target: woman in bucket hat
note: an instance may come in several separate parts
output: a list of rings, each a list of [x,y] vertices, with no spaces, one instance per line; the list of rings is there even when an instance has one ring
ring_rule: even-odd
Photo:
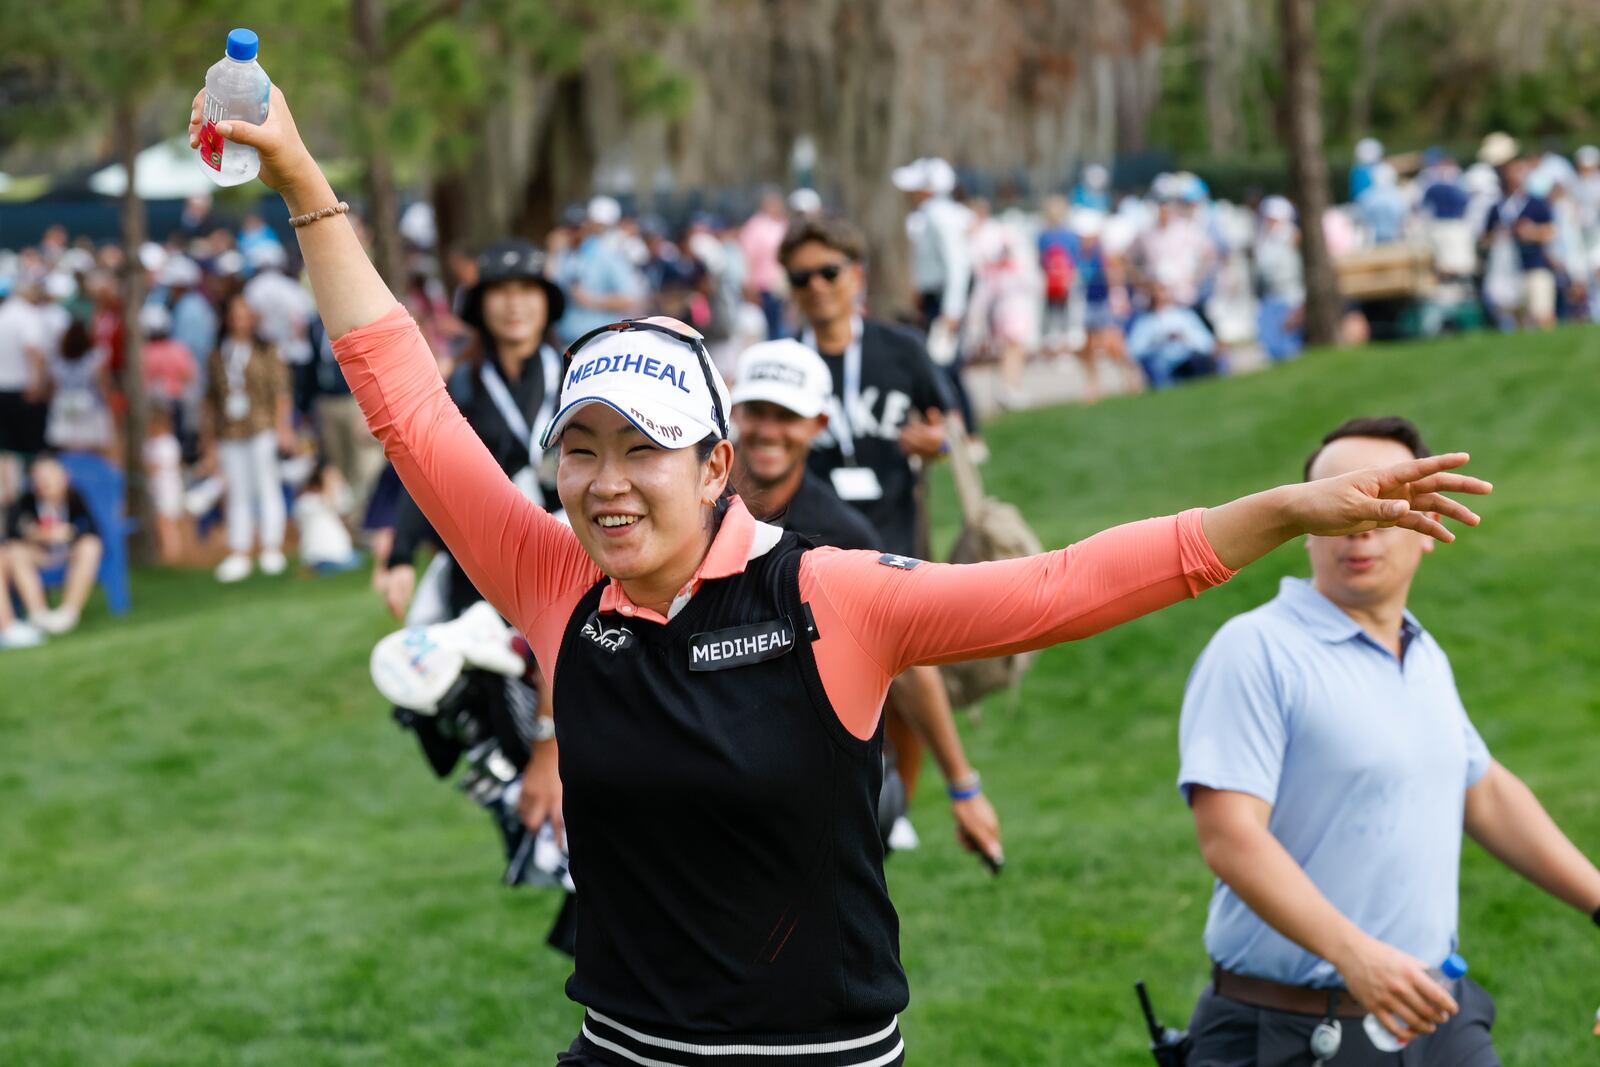
[[[319,304],[354,392],[406,484],[474,581],[525,634],[553,684],[569,849],[580,898],[575,969],[566,991],[587,1009],[579,1036],[557,1064],[884,1067],[905,1062],[896,1017],[909,1000],[875,821],[882,703],[890,679],[907,666],[1035,648],[1090,634],[1200,592],[1285,541],[1304,533],[1332,535],[1398,524],[1450,541],[1434,513],[1474,524],[1478,517],[1440,491],[1488,492],[1488,484],[1450,471],[1468,459],[1459,453],[1270,490],[1215,507],[1118,527],[1055,553],[967,566],[933,564],[897,555],[822,549],[755,519],[727,489],[733,454],[727,431],[728,394],[697,335],[671,320],[624,321],[589,332],[569,349],[559,408],[542,442],[561,451],[556,485],[570,528],[518,493],[449,400],[421,335],[373,269],[322,173],[302,143],[277,87],[265,124],[219,123],[220,134],[260,150],[263,179],[287,201]]]

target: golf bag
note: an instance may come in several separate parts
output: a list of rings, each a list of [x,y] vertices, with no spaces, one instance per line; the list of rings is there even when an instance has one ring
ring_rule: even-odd
[[[482,600],[451,621],[405,628],[382,639],[373,650],[369,668],[378,691],[394,705],[392,715],[397,724],[413,733],[432,772],[442,779],[464,765],[457,787],[491,815],[507,859],[502,881],[508,886],[561,886],[568,895],[548,939],[553,948],[572,954],[574,889],[566,856],[548,823],[535,835],[524,826],[518,811],[522,771],[530,757],[538,703],[532,657],[525,642]]]

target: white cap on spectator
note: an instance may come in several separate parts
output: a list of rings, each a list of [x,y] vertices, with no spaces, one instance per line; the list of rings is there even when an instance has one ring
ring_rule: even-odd
[[[544,434],[543,447],[550,448],[577,412],[594,403],[604,404],[619,413],[649,439],[666,450],[691,446],[707,436],[724,437],[716,415],[719,406],[724,418],[731,405],[725,383],[690,345],[655,331],[622,328],[597,335],[574,352],[562,386],[561,407]],[[645,320],[697,338],[693,328],[665,316]],[[714,398],[708,383],[708,375],[717,392]]]
[[[958,183],[956,171],[950,163],[942,158],[930,157],[924,161],[927,191],[937,196],[948,195],[954,191]]]
[[[94,269],[94,256],[88,251],[81,248],[68,248],[62,254],[60,261],[61,268],[75,274],[82,274]]]
[[[1263,199],[1260,206],[1260,211],[1263,217],[1275,221],[1285,221],[1292,222],[1295,218],[1295,210],[1291,202],[1283,196],[1277,195],[1272,195]]]
[[[794,338],[757,343],[748,348],[739,356],[731,404],[759,401],[769,402],[793,412],[803,418],[812,418],[825,411],[833,394],[833,377],[820,355]]]
[[[217,256],[213,265],[215,272],[224,277],[242,273],[245,263],[244,257],[236,250],[230,249]]]
[[[1084,167],[1082,177],[1083,184],[1088,188],[1098,190],[1105,189],[1109,182],[1109,171],[1104,165],[1097,163],[1091,163]]]
[[[1392,165],[1385,162],[1381,162],[1374,165],[1371,170],[1371,179],[1374,186],[1382,188],[1394,187],[1398,181],[1397,171]]]
[[[1600,147],[1593,145],[1584,145],[1577,149],[1575,156],[1575,161],[1579,166],[1590,167],[1600,165]]]
[[[1472,165],[1464,171],[1462,179],[1463,188],[1471,195],[1498,195],[1500,190],[1499,179],[1493,167],[1487,163],[1479,162]]]
[[[142,330],[147,337],[169,334],[171,327],[172,317],[166,307],[158,303],[146,303],[140,310],[139,319]]]
[[[1358,141],[1354,149],[1354,157],[1357,162],[1366,165],[1372,165],[1383,159],[1384,153],[1383,145],[1376,138],[1366,137]]]
[[[246,261],[253,270],[270,268],[283,270],[287,264],[287,253],[281,245],[274,241],[264,241],[253,244],[246,255]]]
[[[600,226],[609,227],[617,225],[623,216],[620,204],[612,197],[604,195],[598,195],[590,199],[585,213],[590,222]]]
[[[790,210],[798,214],[805,215],[814,214],[821,211],[823,206],[822,198],[816,190],[806,187],[801,187],[792,191],[788,198],[788,206]]]
[[[78,293],[78,286],[74,277],[65,271],[57,270],[47,275],[44,280],[44,287],[47,294],[51,299],[57,302],[64,302],[73,298]]]
[[[139,246],[138,256],[141,266],[148,271],[155,272],[159,271],[168,258],[168,253],[164,247],[154,241],[146,241]]]
[[[157,283],[170,288],[182,288],[197,285],[201,279],[201,271],[198,265],[186,256],[174,255],[169,258],[157,276]]]
[[[1491,166],[1500,166],[1515,158],[1518,153],[1518,145],[1515,139],[1503,131],[1494,131],[1482,138],[1477,154],[1478,160]]]
[[[919,158],[913,162],[897,168],[893,172],[891,178],[894,187],[903,192],[929,192],[926,158]]]

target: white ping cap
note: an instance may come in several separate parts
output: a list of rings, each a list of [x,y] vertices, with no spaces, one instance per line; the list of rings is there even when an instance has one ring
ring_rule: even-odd
[[[813,418],[826,410],[833,393],[833,377],[827,365],[815,351],[793,338],[758,343],[747,348],[738,358],[732,404],[760,401],[768,402],[788,410],[803,418]]]
[[[654,325],[698,341],[700,335],[686,324],[663,315],[644,320],[614,324],[577,347],[562,382],[561,407],[544,434],[541,447],[550,448],[580,409],[599,402],[619,413],[655,444],[666,449],[688,448],[708,436],[723,438],[726,413],[731,406],[726,385],[695,344],[647,327]]]

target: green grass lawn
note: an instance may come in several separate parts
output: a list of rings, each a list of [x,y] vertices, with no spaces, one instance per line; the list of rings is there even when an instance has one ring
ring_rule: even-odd
[[[575,1033],[579,1011],[562,997],[565,963],[541,945],[555,898],[503,889],[489,821],[429,774],[366,680],[367,652],[390,625],[362,579],[252,581],[223,589],[201,573],[137,575],[134,614],[114,621],[95,608],[79,635],[0,660],[0,1065],[549,1064]],[[1496,757],[1526,778],[1579,845],[1600,855],[1600,567],[1600,330],[1568,330],[1535,339],[1492,337],[1314,355],[1270,373],[1099,405],[1019,414],[991,426],[990,489],[1019,504],[1051,546],[1121,521],[1179,510],[1292,479],[1319,434],[1351,414],[1406,413],[1419,421],[1435,447],[1473,451],[1472,471],[1497,482],[1481,528],[1426,561],[1412,605],[1452,655],[1464,699]],[[966,738],[1004,822],[1009,867],[998,880],[956,849],[935,773],[915,806],[925,847],[889,864],[913,996],[904,1024],[914,1064],[1149,1064],[1130,986],[1146,977],[1168,1021],[1181,1024],[1207,975],[1201,936],[1210,884],[1175,787],[1177,710],[1187,669],[1218,624],[1272,596],[1280,574],[1306,572],[1302,549],[1287,545],[1222,590],[1039,659],[1015,712],[996,699]],[[1467,845],[1462,880],[1464,954],[1500,1004],[1499,1045],[1508,1065],[1592,1063],[1600,932]],[[945,541],[952,530],[949,485],[936,488]]]

